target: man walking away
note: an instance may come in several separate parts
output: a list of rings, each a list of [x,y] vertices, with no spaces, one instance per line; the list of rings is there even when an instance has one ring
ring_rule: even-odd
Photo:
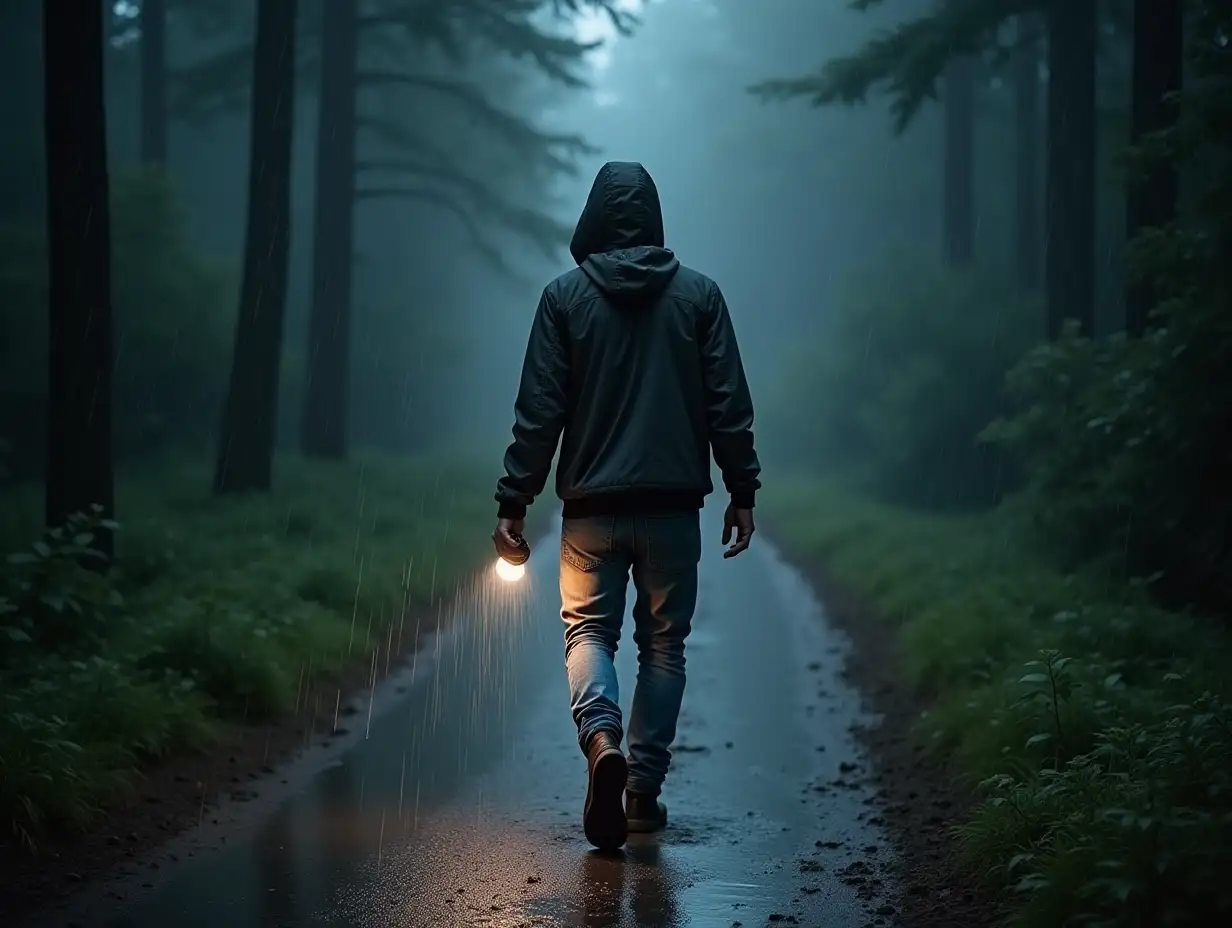
[[[667,825],[667,809],[658,798],[667,773],[685,681],[685,645],[696,605],[700,554],[700,508],[713,487],[709,476],[711,448],[731,499],[724,518],[725,558],[746,551],[754,532],[753,508],[760,470],[752,432],[753,408],[728,308],[716,282],[681,264],[665,243],[658,189],[643,165],[634,162],[609,162],[599,170],[571,241],[571,252],[579,267],[555,279],[543,290],[532,325],[515,406],[514,438],[504,458],[506,475],[498,483],[497,547],[511,546],[522,532],[526,509],[544,489],[559,439],[561,448],[555,484],[564,506],[560,559],[560,586],[572,714],[588,764],[588,786],[582,826],[590,843],[607,851],[623,846],[628,832],[653,832]],[[614,662],[623,620],[630,572],[636,593],[633,611],[639,668],[628,730],[628,761],[621,750],[622,722]]]

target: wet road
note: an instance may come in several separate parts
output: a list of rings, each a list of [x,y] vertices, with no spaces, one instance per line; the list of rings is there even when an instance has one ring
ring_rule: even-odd
[[[100,907],[80,923],[110,928],[328,926],[642,926],[861,926],[874,920],[837,873],[855,852],[885,840],[870,824],[866,788],[843,782],[862,761],[848,729],[858,720],[858,700],[839,679],[844,642],[828,629],[806,585],[760,537],[747,555],[727,562],[720,559],[718,512],[707,512],[700,602],[688,648],[689,681],[671,775],[664,791],[672,822],[661,836],[636,836],[618,858],[591,852],[579,828],[586,772],[568,711],[556,586],[556,534],[540,541],[517,609],[510,587],[476,590],[462,607],[474,614],[432,645],[424,663],[435,666],[369,720],[361,713],[348,720],[367,734],[252,827],[216,849],[176,864],[154,885],[127,893],[115,915]],[[636,670],[629,618],[618,662],[626,713]]]

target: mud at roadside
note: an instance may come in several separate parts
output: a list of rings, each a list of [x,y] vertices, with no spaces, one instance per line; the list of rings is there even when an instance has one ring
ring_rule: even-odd
[[[849,636],[853,644],[843,675],[851,685],[864,694],[870,710],[881,717],[880,725],[853,730],[875,766],[868,783],[877,789],[877,810],[899,852],[890,868],[901,891],[894,923],[899,928],[988,928],[1000,924],[1001,902],[959,862],[953,827],[967,820],[976,799],[949,762],[927,752],[912,731],[923,711],[930,701],[905,682],[900,667],[897,629],[875,614],[828,576],[822,565],[795,562],[813,584],[831,622]]]
[[[281,718],[256,724],[223,725],[220,740],[203,753],[171,757],[150,764],[134,778],[131,791],[108,807],[104,818],[83,833],[39,840],[37,855],[30,854],[9,842],[0,848],[0,866],[6,876],[0,884],[0,908],[12,925],[40,918],[71,896],[95,891],[116,900],[133,888],[151,888],[163,867],[220,844],[266,814],[364,735],[367,722],[432,670],[433,642],[450,634],[449,626],[437,633],[425,617],[415,648],[405,644],[399,652],[376,651],[371,662],[360,662],[337,677],[301,681],[294,711]]]

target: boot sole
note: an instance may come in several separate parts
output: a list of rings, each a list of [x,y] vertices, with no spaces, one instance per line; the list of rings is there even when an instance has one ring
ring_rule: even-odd
[[[588,788],[583,820],[584,832],[587,840],[599,850],[610,851],[617,850],[625,844],[628,832],[628,826],[623,803],[627,774],[627,761],[619,750],[610,750],[600,755],[595,761],[589,773]]]

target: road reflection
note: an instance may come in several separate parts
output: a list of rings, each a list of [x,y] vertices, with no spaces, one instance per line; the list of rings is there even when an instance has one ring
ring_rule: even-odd
[[[763,557],[708,575],[705,626],[691,645],[697,668],[690,682],[693,713],[682,721],[681,737],[699,745],[722,738],[728,747],[712,754],[682,752],[673,769],[673,826],[660,836],[635,835],[617,857],[589,852],[577,820],[585,787],[585,768],[567,706],[558,630],[545,606],[526,625],[462,626],[423,656],[433,671],[372,716],[351,719],[364,734],[336,763],[302,784],[254,833],[216,833],[179,851],[186,859],[157,890],[128,886],[117,913],[107,901],[83,896],[78,925],[120,928],[310,928],[528,928],[666,928],[731,926],[733,914],[780,910],[798,891],[797,869],[766,864],[813,855],[817,836],[841,836],[848,847],[880,843],[877,831],[864,824],[868,798],[862,789],[802,801],[799,785],[835,775],[833,757],[859,757],[848,735],[858,717],[859,696],[840,689],[842,651],[820,633],[821,621],[801,608],[805,583]],[[798,904],[810,925],[838,928],[863,923],[863,907],[853,891],[834,878],[818,877],[820,893]],[[811,716],[813,684],[823,665],[835,713]],[[746,617],[766,611],[766,603],[784,604],[768,611],[786,624],[773,634]],[[617,659],[626,680],[636,676],[636,654],[625,648]],[[783,685],[785,667],[794,667],[791,685]],[[65,928],[64,917],[45,928]]]
[[[675,898],[675,883],[671,869],[663,859],[658,841],[633,842],[618,854],[605,854],[594,851],[582,855],[579,868],[577,894],[580,904],[573,924],[579,928],[605,928],[626,923],[628,915],[639,928],[676,928],[680,925]]]
[[[285,807],[276,813],[260,834],[254,848],[260,896],[259,904],[261,923],[272,928],[282,928],[296,924],[296,905],[297,891],[295,846],[290,807]]]

